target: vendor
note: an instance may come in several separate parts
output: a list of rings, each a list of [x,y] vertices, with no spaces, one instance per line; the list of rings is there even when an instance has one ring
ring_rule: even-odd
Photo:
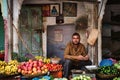
[[[72,37],[72,41],[69,42],[66,47],[64,53],[65,62],[64,65],[64,77],[68,78],[71,72],[71,69],[83,69],[85,65],[91,65],[92,63],[89,59],[89,57],[87,53],[86,52],[85,46],[81,43],[80,42],[80,37],[79,33],[73,33]]]

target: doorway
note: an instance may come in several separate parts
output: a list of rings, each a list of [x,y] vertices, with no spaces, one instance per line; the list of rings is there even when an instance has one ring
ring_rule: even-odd
[[[102,57],[105,58],[109,58],[120,59],[120,45],[119,47],[120,41],[120,35],[119,37],[120,33],[120,1],[118,0],[108,0],[105,8],[105,13],[103,17],[103,21],[102,26],[103,24],[102,29],[102,52],[103,50],[102,55]]]

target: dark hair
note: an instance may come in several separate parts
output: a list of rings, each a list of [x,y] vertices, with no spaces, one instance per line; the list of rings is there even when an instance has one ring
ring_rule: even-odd
[[[74,33],[73,33],[72,37],[75,36],[79,36],[80,39],[80,34],[76,32]]]

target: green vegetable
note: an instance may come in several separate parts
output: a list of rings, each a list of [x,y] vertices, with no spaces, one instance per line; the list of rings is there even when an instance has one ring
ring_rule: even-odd
[[[116,77],[114,78],[112,79],[114,80],[120,80],[120,77]]]
[[[97,73],[106,74],[119,74],[119,72],[115,66],[101,66],[103,67],[99,67],[97,71]]]
[[[91,76],[82,75],[78,75],[80,76],[76,76],[71,79],[73,80],[93,80],[89,77]]]

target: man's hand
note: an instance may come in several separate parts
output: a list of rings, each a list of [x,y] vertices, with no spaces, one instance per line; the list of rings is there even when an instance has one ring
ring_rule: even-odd
[[[84,58],[84,60],[89,60],[89,56],[87,54]]]
[[[89,58],[89,56],[87,54],[85,57],[81,55],[79,55],[79,57],[78,55],[76,59],[79,60],[88,60]]]
[[[77,60],[83,60],[85,58],[81,55],[75,57],[77,57]]]

